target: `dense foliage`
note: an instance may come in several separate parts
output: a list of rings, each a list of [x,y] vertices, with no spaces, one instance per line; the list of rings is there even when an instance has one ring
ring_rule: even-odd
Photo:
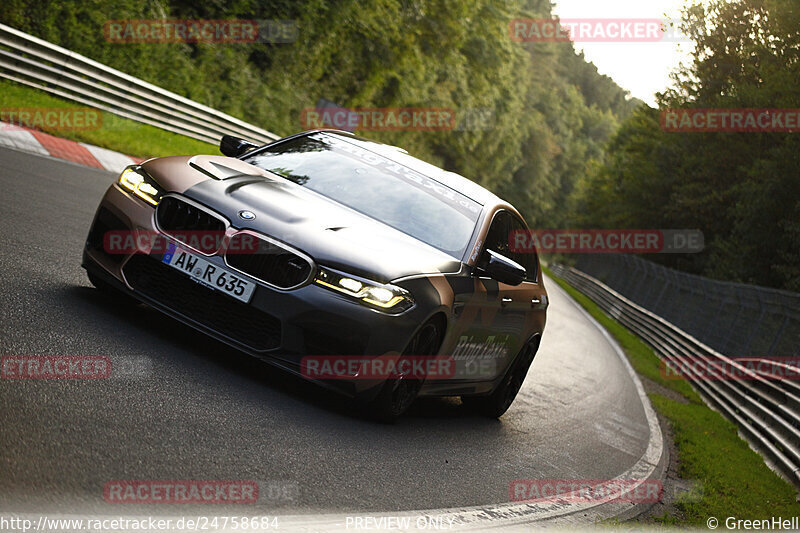
[[[661,130],[658,110],[642,107],[624,124],[611,143],[604,164],[595,167],[588,182],[581,187],[579,211],[585,224],[609,227],[646,227],[699,228],[705,233],[707,252],[695,255],[657,258],[675,267],[722,279],[800,290],[800,133],[671,133]],[[686,9],[683,28],[697,44],[692,63],[676,72],[674,88],[659,96],[659,109],[694,108],[800,108],[800,15],[796,0],[715,0],[705,7],[696,5]]]
[[[268,2],[249,0],[195,2],[187,0],[3,0],[0,4],[0,21],[283,135],[301,130],[301,112],[323,98],[348,107],[440,107],[453,109],[459,117],[475,109],[494,118],[467,131],[421,132],[363,132],[367,136],[406,147],[411,153],[476,180],[509,199],[538,227],[553,227],[565,222],[565,207],[576,182],[585,174],[588,161],[599,157],[621,119],[629,116],[637,104],[609,78],[602,75],[567,43],[518,43],[509,38],[509,22],[516,18],[550,17],[550,0],[521,0],[497,2],[492,0],[377,0],[365,3],[357,0],[280,0]],[[107,42],[102,29],[109,19],[264,19],[297,21],[298,40],[290,44],[124,44]]]
[[[509,22],[516,18],[550,18],[550,0],[475,0],[275,1],[240,0],[197,3],[186,0],[39,0],[6,0],[0,4],[0,21],[4,22],[280,134],[302,130],[301,113],[322,98],[350,107],[450,107],[461,119],[475,110],[491,119],[451,131],[363,132],[368,136],[405,147],[414,154],[476,180],[517,205],[534,227],[581,227],[696,228],[705,232],[707,249],[703,254],[656,257],[671,266],[719,278],[800,290],[800,133],[671,133],[661,130],[658,114],[665,108],[800,108],[800,62],[800,15],[793,0],[716,0],[686,9],[682,29],[698,43],[693,62],[675,73],[674,87],[660,96],[658,110],[640,104],[576,52],[571,43],[518,43],[509,37]],[[260,19],[297,21],[298,37],[294,43],[207,43],[121,44],[107,41],[102,28],[109,19]]]

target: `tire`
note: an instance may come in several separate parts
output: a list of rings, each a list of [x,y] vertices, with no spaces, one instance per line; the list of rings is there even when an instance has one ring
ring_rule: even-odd
[[[393,423],[411,406],[421,390],[424,380],[401,377],[386,380],[377,396],[367,407],[368,413],[374,420],[385,423]],[[444,326],[441,320],[434,319],[425,323],[416,333],[398,360],[411,356],[437,355],[444,335]]]
[[[462,403],[465,407],[478,414],[491,418],[499,418],[509,409],[516,397],[523,383],[538,349],[538,336],[537,340],[527,343],[507,372],[500,384],[493,393],[487,396],[461,396]]]

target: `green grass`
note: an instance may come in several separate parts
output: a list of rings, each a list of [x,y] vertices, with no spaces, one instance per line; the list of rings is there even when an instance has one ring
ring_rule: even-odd
[[[691,494],[677,500],[676,506],[682,515],[663,515],[655,520],[665,525],[706,527],[706,520],[713,516],[720,520],[720,530],[724,529],[725,518],[731,516],[741,519],[766,519],[774,517],[788,518],[800,515],[800,505],[796,501],[797,493],[794,487],[769,469],[764,462],[738,435],[736,426],[704,404],[698,394],[683,380],[665,379],[660,370],[660,360],[651,348],[623,326],[603,312],[594,302],[545,268],[545,272],[596,319],[620,344],[635,370],[641,375],[681,395],[685,402],[659,394],[648,394],[655,409],[671,423],[677,455],[679,477],[697,484]]]
[[[38,129],[59,137],[88,143],[129,155],[145,158],[161,156],[199,154],[197,153],[219,154],[218,146],[210,144],[121,117],[110,112],[102,112],[102,123],[98,129],[55,129],[44,126]],[[10,108],[60,108],[73,109],[87,106],[71,102],[51,95],[43,91],[6,80],[0,80],[0,112]]]

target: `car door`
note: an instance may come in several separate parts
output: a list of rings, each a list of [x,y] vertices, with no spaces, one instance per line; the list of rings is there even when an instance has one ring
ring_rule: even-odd
[[[526,342],[532,333],[543,329],[547,304],[546,292],[542,283],[539,262],[535,247],[521,248],[517,249],[511,246],[514,236],[523,233],[529,233],[527,226],[516,213],[511,213],[511,231],[507,243],[508,248],[507,257],[518,263],[526,269],[526,278],[520,285],[509,288],[506,292],[505,308],[514,313],[521,321],[521,333],[520,344]]]
[[[529,276],[532,281],[527,280],[518,286],[507,285],[490,278],[481,272],[488,260],[487,249],[519,262],[531,263],[531,257],[516,257],[509,244],[510,233],[521,224],[516,215],[506,210],[500,210],[495,213],[485,239],[485,243],[478,257],[476,274],[472,280],[472,294],[462,294],[462,302],[456,294],[456,307],[458,314],[456,325],[460,337],[453,354],[461,369],[462,360],[471,362],[463,368],[468,371],[473,370],[479,373],[479,378],[492,379],[503,372],[526,339],[522,338],[526,329],[527,318],[535,292],[534,287],[538,269],[534,268]],[[534,255],[533,263],[537,263]]]

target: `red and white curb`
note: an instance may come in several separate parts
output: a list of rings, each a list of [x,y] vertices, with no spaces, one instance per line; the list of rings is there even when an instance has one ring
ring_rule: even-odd
[[[110,150],[85,143],[64,139],[42,132],[9,124],[4,122],[0,122],[0,146],[51,157],[62,159],[83,165],[115,172],[119,172],[128,165],[140,163],[145,159],[129,156]]]

